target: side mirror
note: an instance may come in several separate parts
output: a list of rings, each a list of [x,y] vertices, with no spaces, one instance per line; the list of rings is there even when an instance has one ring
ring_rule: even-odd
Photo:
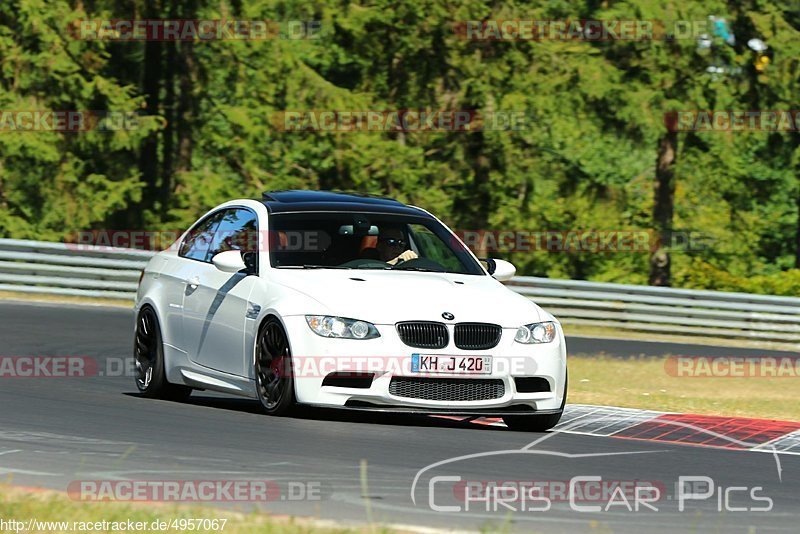
[[[246,266],[246,273],[249,275],[257,275],[258,273],[257,265],[258,257],[258,252],[251,251],[249,252],[242,252],[242,258]]]
[[[499,259],[492,259],[491,258],[482,260],[486,265],[487,272],[497,280],[502,282],[510,280],[516,275],[516,269],[514,265],[507,261]]]
[[[230,273],[237,273],[247,268],[242,256],[241,251],[237,250],[230,250],[216,254],[212,259],[213,264],[219,271]]]

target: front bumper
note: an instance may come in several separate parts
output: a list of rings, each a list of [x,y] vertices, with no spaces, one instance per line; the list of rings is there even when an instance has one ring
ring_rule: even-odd
[[[515,329],[504,329],[499,345],[491,349],[467,351],[456,348],[452,343],[444,349],[432,350],[409,347],[401,341],[393,325],[376,325],[381,334],[379,338],[368,340],[355,340],[324,338],[312,333],[303,316],[289,316],[283,318],[290,344],[297,402],[311,405],[375,411],[414,413],[495,416],[528,413],[553,413],[559,411],[565,391],[566,367],[566,349],[562,332],[553,343],[537,345],[525,345],[514,342]],[[479,400],[425,399],[394,395],[390,390],[391,378],[421,377],[410,371],[411,356],[415,353],[438,356],[492,356],[492,373],[479,375],[447,374],[423,375],[426,380],[449,379],[500,380],[503,384],[501,397]],[[337,372],[360,372],[373,373],[374,377],[368,388],[342,387],[323,385],[324,377]],[[546,380],[550,390],[527,393],[519,392],[515,381],[516,377],[536,377]]]

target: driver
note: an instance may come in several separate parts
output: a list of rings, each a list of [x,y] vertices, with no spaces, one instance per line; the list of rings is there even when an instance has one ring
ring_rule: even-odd
[[[418,255],[414,251],[406,249],[408,244],[401,228],[397,226],[384,226],[381,231],[376,247],[380,260],[385,262],[391,265],[395,265],[400,262],[418,258]]]

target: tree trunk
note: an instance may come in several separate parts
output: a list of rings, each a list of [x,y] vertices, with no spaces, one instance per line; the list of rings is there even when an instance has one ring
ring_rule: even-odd
[[[0,209],[7,209],[8,206],[4,189],[3,178],[3,162],[4,161],[0,160]]]
[[[162,43],[155,41],[147,41],[144,45],[144,58],[142,86],[143,92],[146,96],[146,114],[151,115],[158,115],[160,111],[160,92],[162,69]],[[153,132],[143,141],[139,156],[139,169],[141,173],[141,179],[145,185],[142,203],[137,215],[140,224],[143,224],[143,211],[153,208],[158,192],[157,184],[158,178],[158,133]],[[155,0],[150,0],[145,7],[145,18],[152,19],[159,17],[159,6]]]
[[[176,172],[185,172],[191,170],[191,161],[193,146],[192,130],[195,113],[195,105],[194,90],[197,68],[193,42],[189,41],[180,42],[180,67],[178,77],[179,93],[177,119],[177,140],[178,146]]]
[[[658,248],[653,253],[650,260],[650,269],[649,284],[657,286],[669,286],[671,282],[671,260],[669,251],[673,222],[675,183],[674,176],[674,166],[676,159],[678,145],[677,132],[668,130],[659,140],[655,175],[654,192],[654,207],[653,216],[655,228],[659,236]]]
[[[178,46],[177,77],[177,87],[178,91],[175,134],[176,133],[177,150],[175,166],[175,175],[190,171],[192,167],[193,135],[194,122],[197,111],[197,105],[195,95],[195,88],[197,84],[198,68],[193,41],[181,41]],[[197,19],[198,4],[197,0],[187,0],[181,3],[181,19]]]
[[[472,178],[455,198],[454,203],[454,212],[460,214],[459,221],[462,226],[459,230],[476,231],[483,237],[484,231],[488,231],[488,215],[491,211],[490,172],[492,165],[491,159],[487,152],[484,131],[476,131],[468,134],[459,134],[466,136],[465,160],[470,163]],[[473,247],[473,252],[479,257],[486,257],[494,255],[498,251],[487,248],[488,240],[481,238]]]
[[[795,199],[798,213],[797,214],[795,244],[795,268],[800,269],[800,166],[795,166],[795,171],[797,190]],[[795,154],[800,146],[800,133],[794,132],[796,133],[791,134],[791,150],[790,154]]]
[[[795,268],[800,269],[800,190],[796,194],[796,203],[798,211],[797,220],[797,229],[795,243]],[[798,189],[800,189],[800,184],[800,180],[798,180]]]
[[[175,78],[173,69],[167,69],[164,80],[165,90],[163,107],[166,124],[162,134],[163,157],[161,167],[161,179],[159,199],[160,203],[160,213],[162,221],[166,219],[169,207],[172,190],[172,179],[174,171],[175,130],[176,114],[176,102]],[[174,65],[176,60],[176,43],[165,43],[165,65]],[[177,18],[172,13],[171,18]]]

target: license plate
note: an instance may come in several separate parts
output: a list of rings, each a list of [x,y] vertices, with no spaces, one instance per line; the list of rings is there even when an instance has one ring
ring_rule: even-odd
[[[461,356],[431,355],[413,354],[411,361],[411,373],[441,373],[464,374],[491,374],[492,362],[492,356]]]

